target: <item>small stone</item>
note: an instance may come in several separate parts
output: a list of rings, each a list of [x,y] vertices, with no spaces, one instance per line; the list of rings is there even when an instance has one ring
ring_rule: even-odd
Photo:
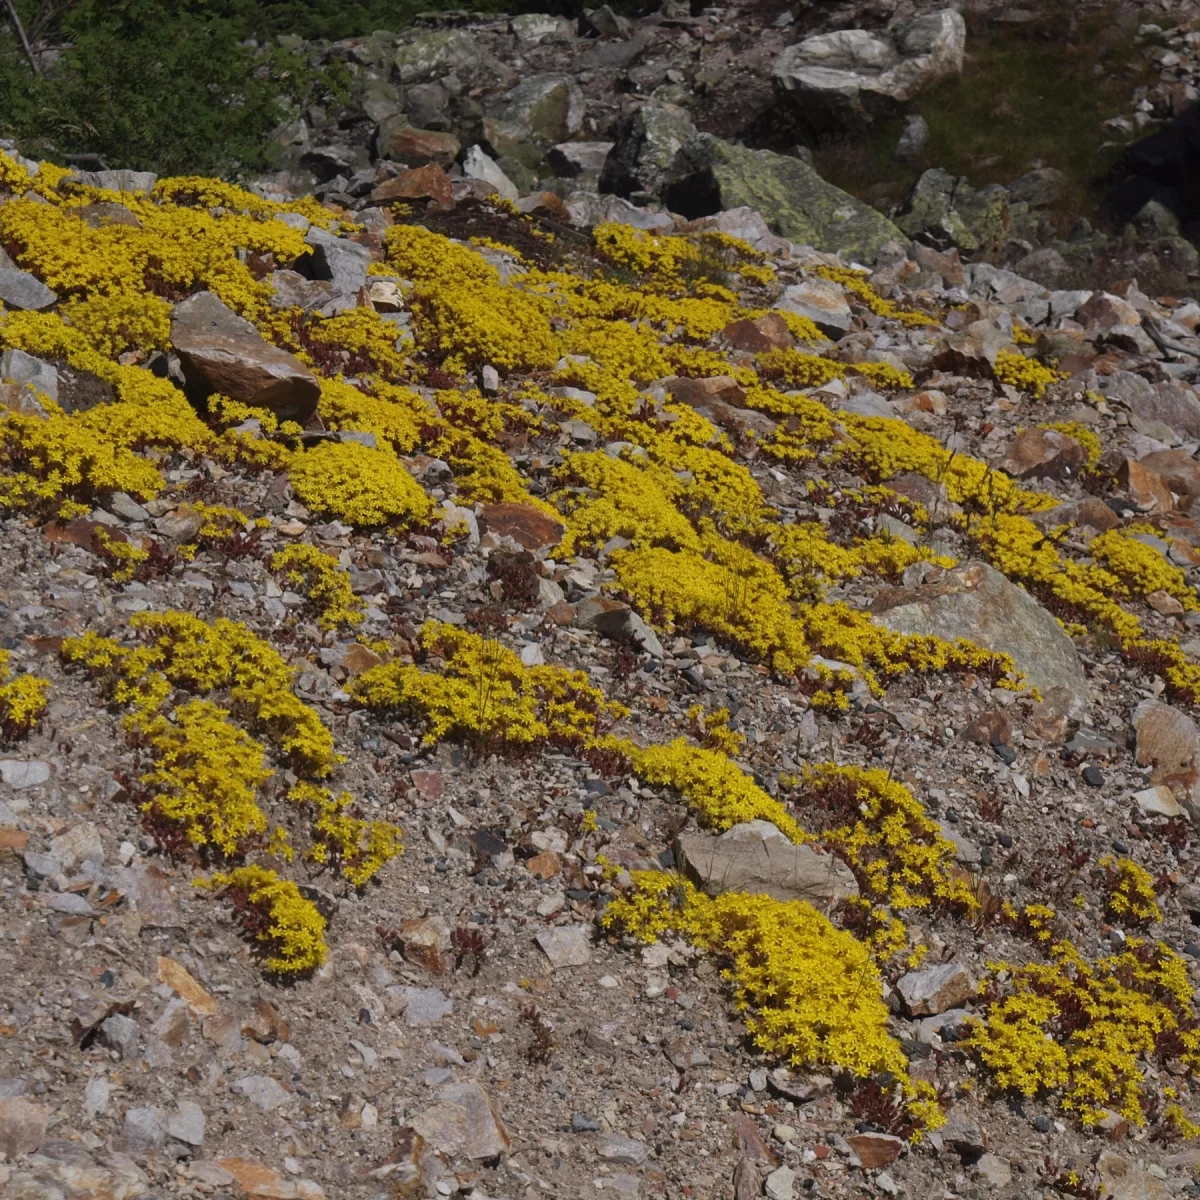
[[[117,1051],[122,1060],[128,1060],[136,1056],[140,1033],[137,1022],[119,1013],[114,1013],[101,1023],[99,1029],[99,1037],[104,1044]]]
[[[4,759],[0,759],[0,781],[15,790],[20,790],[45,784],[51,777],[51,768],[48,762]]]
[[[573,1132],[579,1133],[588,1132],[599,1132],[603,1127],[601,1122],[589,1116],[579,1113],[573,1113],[571,1119],[571,1125]]]
[[[124,1117],[123,1133],[127,1152],[134,1153],[150,1151],[163,1145],[167,1132],[167,1116],[163,1109],[153,1106],[127,1108]]]
[[[148,522],[151,518],[149,512],[124,492],[116,492],[111,497],[108,504],[109,511],[130,522]]]
[[[264,1112],[270,1112],[289,1102],[293,1097],[278,1081],[268,1076],[256,1075],[242,1078],[232,1085],[232,1090],[243,1095]]]
[[[798,1136],[798,1130],[794,1127],[789,1125],[777,1123],[772,1127],[772,1137],[777,1141],[785,1145],[790,1144],[796,1140]]]
[[[168,957],[161,956],[157,958],[158,979],[178,995],[197,1016],[204,1017],[215,1015],[217,1011],[217,1002],[194,978],[183,965]]]
[[[961,1106],[953,1106],[948,1114],[946,1124],[938,1131],[944,1143],[951,1146],[960,1153],[966,1155],[980,1155],[986,1147],[986,1142],[981,1128],[976,1120]]]
[[[83,1107],[86,1118],[93,1119],[107,1111],[111,1092],[111,1086],[105,1077],[98,1076],[89,1079],[85,1086]]]
[[[180,1100],[175,1113],[170,1116],[167,1127],[170,1136],[191,1146],[201,1146],[204,1141],[206,1126],[206,1116],[199,1104],[189,1100]]]
[[[422,1027],[434,1024],[453,1012],[453,1001],[437,988],[421,988],[407,985],[403,990],[407,1002],[405,1010],[405,1023],[410,1027]]]
[[[257,1161],[237,1158],[222,1158],[215,1165],[230,1177],[224,1185],[235,1182],[244,1194],[254,1200],[298,1200],[298,1189],[280,1173]],[[210,1186],[221,1187],[221,1183]]]
[[[961,964],[952,962],[908,973],[901,977],[896,986],[911,1016],[935,1015],[961,1005],[975,995],[975,986],[970,976]]]
[[[0,1149],[10,1162],[20,1155],[33,1153],[37,1150],[45,1134],[47,1122],[51,1114],[51,1108],[28,1100],[23,1097],[0,1098]]]
[[[762,1092],[766,1090],[768,1079],[768,1074],[765,1068],[759,1067],[750,1071],[748,1078],[749,1087],[756,1092]]]
[[[864,1168],[880,1168],[888,1166],[898,1158],[903,1148],[903,1140],[895,1136],[881,1133],[864,1133],[847,1136],[846,1140],[858,1157]]]
[[[1149,605],[1162,615],[1174,616],[1182,614],[1184,610],[1181,602],[1174,596],[1162,589],[1158,589],[1147,594],[1146,599]]]
[[[1093,787],[1103,787],[1105,780],[1104,772],[1097,766],[1091,765],[1086,767],[1082,773],[1082,777],[1085,783]]]
[[[1177,801],[1171,788],[1165,785],[1159,785],[1134,793],[1133,798],[1140,812],[1146,815],[1158,815],[1173,818],[1183,815],[1183,811]]]
[[[538,934],[535,940],[554,968],[558,969],[585,965],[591,960],[590,936],[587,928],[581,924],[551,928]]]
[[[1096,1167],[1100,1178],[1101,1194],[1116,1200],[1167,1200],[1172,1194],[1171,1189],[1141,1164],[1108,1150],[1101,1152],[1096,1161]]]
[[[991,1153],[984,1153],[975,1165],[980,1177],[989,1185],[996,1188],[1002,1188],[1008,1186],[1012,1179],[1012,1173],[1009,1161]]]
[[[711,1061],[709,1054],[701,1047],[682,1041],[677,1041],[667,1046],[665,1052],[669,1061],[680,1071],[687,1071],[697,1067],[709,1065]]]
[[[596,1148],[597,1154],[602,1160],[625,1165],[638,1165],[644,1161],[649,1152],[648,1147],[638,1140],[614,1134],[605,1134],[597,1140]]]
[[[509,1151],[510,1139],[487,1092],[478,1083],[466,1082],[442,1088],[437,1104],[419,1114],[411,1123],[412,1127],[435,1152],[444,1154],[451,1158],[464,1157],[476,1160],[492,1158]]]
[[[764,1187],[766,1196],[771,1200],[792,1200],[794,1193],[795,1174],[789,1167],[781,1166],[767,1176]]]

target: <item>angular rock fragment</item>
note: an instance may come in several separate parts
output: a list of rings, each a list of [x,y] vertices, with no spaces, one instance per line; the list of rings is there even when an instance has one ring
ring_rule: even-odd
[[[464,1082],[443,1088],[436,1103],[418,1114],[411,1122],[411,1126],[430,1148],[451,1158],[462,1157],[475,1160],[492,1158],[509,1151],[510,1139],[490,1096],[478,1083]]]
[[[951,962],[907,973],[898,980],[896,986],[911,1016],[935,1015],[960,1006],[976,994],[975,984],[965,968],[959,963]]]
[[[799,899],[823,908],[858,894],[858,886],[850,869],[835,856],[820,853],[810,846],[793,844],[771,824],[760,820],[737,825],[716,838],[697,833],[679,834],[674,847],[678,868],[698,887],[712,897],[731,890],[764,895],[783,901]]]
[[[181,360],[189,396],[200,402],[216,392],[255,407],[267,408],[283,420],[303,421],[315,410],[320,392],[319,381],[296,357],[266,342],[252,325],[232,312],[212,292],[201,292],[176,305],[172,313],[171,340]]]
[[[981,562],[969,562],[915,587],[883,589],[870,609],[883,624],[899,633],[933,634],[951,641],[961,637],[984,647],[1009,654],[1030,685],[1037,686],[1044,693],[1055,687],[1065,688],[1073,718],[1086,711],[1090,698],[1087,682],[1075,646],[1051,614],[1026,593],[993,568]]]

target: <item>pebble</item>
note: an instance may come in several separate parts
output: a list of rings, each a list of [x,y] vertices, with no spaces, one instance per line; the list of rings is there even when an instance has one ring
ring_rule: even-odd
[[[413,1028],[428,1026],[436,1023],[453,1012],[453,1001],[437,988],[423,988],[408,986],[402,990],[407,1001],[404,1016],[406,1025]]]
[[[1103,771],[1098,767],[1093,765],[1085,768],[1082,773],[1082,777],[1085,783],[1092,787],[1102,787],[1105,782],[1105,777]]]
[[[232,1090],[243,1095],[252,1103],[265,1112],[273,1111],[291,1100],[291,1093],[281,1086],[279,1082],[268,1076],[255,1075],[242,1078],[232,1085]]]
[[[644,1143],[634,1139],[614,1134],[607,1134],[598,1138],[596,1146],[597,1155],[603,1160],[625,1165],[638,1165],[645,1160],[649,1152],[648,1148]]]
[[[191,1146],[201,1146],[204,1142],[206,1127],[206,1116],[200,1105],[193,1101],[187,1099],[179,1101],[175,1112],[168,1118],[167,1129],[170,1136]]]
[[[42,761],[30,761],[6,759],[0,759],[0,781],[17,791],[42,785],[48,782],[52,773],[50,763]]]
[[[538,934],[535,940],[555,970],[584,965],[591,961],[590,931],[585,925],[569,925],[546,930]]]
[[[581,1113],[573,1113],[571,1117],[571,1125],[572,1131],[577,1133],[592,1132],[598,1132],[603,1128],[602,1124],[596,1119]]]
[[[766,1179],[764,1188],[765,1194],[770,1200],[792,1200],[794,1194],[795,1174],[789,1167],[781,1166],[769,1174]]]

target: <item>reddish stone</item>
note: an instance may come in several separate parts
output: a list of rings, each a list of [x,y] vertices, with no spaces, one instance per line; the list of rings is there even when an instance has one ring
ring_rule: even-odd
[[[432,163],[445,167],[450,166],[457,158],[461,148],[460,140],[451,133],[413,128],[401,118],[388,118],[380,127],[378,138],[378,149],[380,157],[417,167]]]
[[[552,850],[548,849],[528,860],[526,864],[528,870],[536,879],[543,880],[552,878],[560,872],[560,864],[557,857]]]
[[[443,778],[440,771],[418,770],[411,773],[412,783],[422,798],[426,800],[433,801],[440,799],[443,789]]]
[[[379,665],[384,661],[379,655],[359,643],[354,643],[347,650],[343,656],[340,665],[349,675],[356,676],[375,666]]]
[[[1022,479],[1032,477],[1073,478],[1086,463],[1086,452],[1076,440],[1056,430],[1028,428],[1017,435],[1006,451],[1000,465],[1005,472]]]
[[[386,181],[375,188],[370,195],[370,200],[377,204],[399,199],[415,199],[428,198],[442,205],[450,205],[454,202],[451,180],[441,166],[431,162],[424,166],[404,171],[394,178]]]
[[[1128,491],[1135,505],[1143,512],[1156,513],[1170,512],[1174,507],[1174,499],[1170,489],[1158,473],[1136,460],[1126,459],[1118,473],[1118,480]]]
[[[499,536],[510,536],[525,549],[534,552],[558,545],[566,531],[566,525],[535,506],[515,503],[483,505],[481,516],[487,531]]]
[[[570,212],[564,200],[555,193],[546,191],[534,193],[517,201],[517,209],[524,213],[539,213],[561,223],[569,225],[573,222]]]
[[[1190,457],[1185,450],[1166,450],[1149,453],[1138,460],[1140,465],[1149,469],[1161,478],[1174,493],[1181,496],[1200,496],[1200,463]]]
[[[845,1139],[858,1157],[864,1168],[880,1168],[888,1166],[898,1158],[903,1146],[903,1141],[898,1137],[882,1133],[865,1133],[849,1136]]]
[[[758,318],[734,321],[726,326],[721,334],[733,350],[758,353],[780,348],[791,348],[795,343],[786,321],[780,314],[772,312]]]

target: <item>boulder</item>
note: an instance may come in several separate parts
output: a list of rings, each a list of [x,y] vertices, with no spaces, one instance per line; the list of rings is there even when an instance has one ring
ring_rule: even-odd
[[[824,334],[834,340],[840,339],[849,331],[853,321],[853,314],[847,301],[844,288],[838,283],[817,277],[787,287],[776,304],[776,308],[808,319]]]
[[[1070,715],[1076,719],[1086,711],[1089,701],[1088,685],[1074,645],[1053,616],[1024,591],[987,564],[973,560],[946,572],[929,574],[918,586],[883,589],[870,608],[877,620],[895,632],[938,636],[951,641],[961,637],[984,647],[1009,654],[1029,684],[1046,693],[1052,688],[1064,688]]]
[[[59,378],[57,369],[54,364],[38,358],[18,349],[10,349],[0,354],[0,380],[27,385],[31,388],[55,401],[59,399]]]
[[[253,406],[267,408],[282,419],[303,421],[315,411],[320,392],[320,382],[295,356],[266,342],[252,325],[229,309],[211,292],[201,292],[176,305],[172,314],[171,339],[184,371],[186,393],[195,402],[201,402],[215,392]]]
[[[1175,800],[1188,814],[1194,824],[1200,825],[1200,730],[1190,716],[1173,706],[1149,700],[1137,707],[1133,720],[1136,737],[1136,760],[1139,766],[1151,768],[1150,782],[1152,786],[1169,788]]]
[[[999,465],[1004,472],[1019,478],[1046,478],[1073,479],[1087,462],[1086,450],[1075,439],[1059,431],[1027,427],[1009,444]]]
[[[531,76],[489,103],[484,122],[484,133],[493,150],[500,156],[511,155],[531,168],[540,165],[549,146],[574,138],[582,129],[585,106],[583,95],[575,81],[567,75],[543,74]]]
[[[1008,192],[997,184],[976,190],[964,179],[958,179],[939,168],[924,171],[896,212],[896,225],[910,237],[942,250],[953,247],[970,252],[1002,248],[1011,225],[1011,204]]]
[[[679,870],[711,897],[730,890],[770,896],[780,901],[801,900],[826,908],[858,893],[858,886],[848,865],[831,855],[820,853],[811,846],[793,844],[773,825],[762,819],[735,825],[717,838],[697,833],[680,833],[673,846]]]
[[[151,192],[157,180],[157,175],[153,172],[123,169],[119,170],[85,171],[72,171],[67,178],[68,182],[75,185],[125,193],[144,194]]]
[[[1098,1194],[1106,1200],[1169,1200],[1174,1191],[1166,1182],[1156,1177],[1140,1160],[1134,1161],[1109,1150],[1103,1150],[1096,1159],[1096,1168],[1100,1183]]]
[[[468,31],[451,29],[422,32],[410,38],[395,53],[395,65],[401,83],[408,84],[438,73],[444,74],[456,67],[467,67],[477,62],[479,56],[474,37]]]
[[[571,178],[580,175],[589,175],[598,176],[603,169],[614,143],[606,141],[569,141],[552,146],[547,155],[547,161],[558,176]]]
[[[758,210],[774,233],[820,250],[872,261],[884,243],[906,240],[896,226],[872,208],[823,180],[808,164],[798,158],[732,145],[708,133],[692,136],[677,152],[662,181],[662,200],[672,210],[692,219],[743,206]]]
[[[428,198],[443,206],[452,205],[453,193],[450,178],[443,169],[436,164],[431,163],[421,167],[403,171],[397,176],[377,186],[370,194],[370,201],[376,205],[399,199],[417,199]]]
[[[687,111],[679,106],[664,102],[647,101],[638,105],[617,129],[615,142],[606,159],[599,180],[599,191],[625,197],[636,196],[658,196],[665,173],[680,148],[697,132]]]
[[[359,297],[367,281],[367,269],[372,256],[367,247],[346,238],[338,237],[315,225],[306,232],[305,241],[313,252],[300,263],[304,273],[312,280],[330,282],[333,299],[322,308],[323,315],[332,315],[358,306]]]
[[[574,623],[576,627],[594,630],[609,639],[629,644],[656,659],[664,658],[664,649],[655,631],[628,605],[621,601],[602,597],[594,597],[583,602],[577,608]]]
[[[381,122],[376,135],[376,148],[379,157],[403,163],[410,167],[417,167],[432,163],[445,167],[453,165],[461,150],[461,143],[453,133],[412,127],[405,116],[392,116]]]
[[[515,201],[520,194],[518,189],[501,168],[480,146],[475,145],[468,150],[463,160],[462,171],[467,178],[479,180],[504,198]]]
[[[478,1083],[461,1082],[443,1088],[436,1103],[413,1118],[411,1125],[431,1149],[452,1159],[460,1157],[477,1160],[494,1158],[507,1152],[511,1145],[509,1137],[490,1097]]]
[[[57,302],[57,294],[29,272],[13,268],[0,268],[0,301],[12,308],[33,311],[43,310]]]
[[[896,112],[933,81],[962,70],[967,28],[960,12],[945,8],[896,25],[886,32],[875,33],[860,29],[845,29],[806,38],[783,51],[772,68],[772,80],[777,96],[817,133],[853,127]]]
[[[535,553],[549,550],[560,543],[566,530],[565,525],[541,509],[531,505],[516,503],[498,503],[483,505],[479,515],[486,530],[498,536],[510,536],[525,549]]]
[[[951,962],[906,973],[895,984],[910,1016],[932,1016],[960,1006],[977,994],[975,984],[962,964]]]

